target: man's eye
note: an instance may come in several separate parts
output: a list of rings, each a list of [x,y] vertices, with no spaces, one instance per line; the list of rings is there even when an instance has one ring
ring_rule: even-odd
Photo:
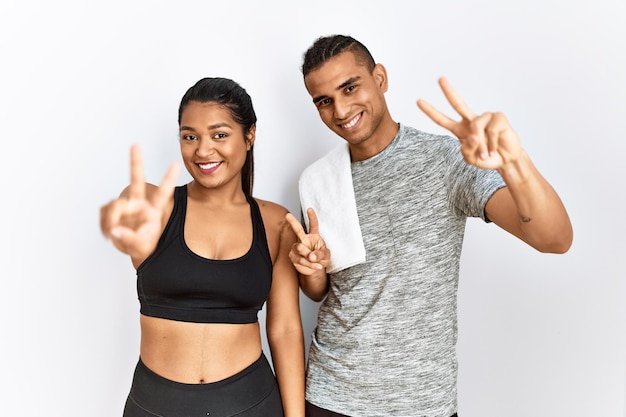
[[[346,89],[346,92],[351,92],[357,87],[354,85],[350,85],[352,86],[348,86]]]
[[[331,99],[327,98],[326,99],[320,100],[318,103],[318,107],[324,106],[329,104],[331,101]]]

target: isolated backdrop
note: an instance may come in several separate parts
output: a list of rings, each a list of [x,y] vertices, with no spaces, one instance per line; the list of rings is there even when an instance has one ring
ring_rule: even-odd
[[[299,211],[296,183],[300,170],[340,141],[323,126],[304,88],[299,69],[303,52],[317,36],[335,33],[350,34],[363,41],[388,70],[390,85],[387,96],[394,119],[427,131],[441,131],[418,110],[414,102],[422,96],[446,112],[450,110],[437,86],[437,78],[445,74],[475,112],[496,110],[505,112],[537,165],[562,196],[574,223],[575,241],[568,255],[540,255],[491,225],[468,221],[459,292],[459,399],[461,417],[531,416],[624,417],[626,324],[624,180],[626,75],[626,3],[622,0],[408,1],[404,2],[346,1],[286,2],[282,1],[4,1],[0,5],[0,149],[2,276],[0,295],[2,395],[0,410],[5,416],[120,417],[138,355],[138,305],[131,262],[99,234],[99,207],[117,195],[128,182],[128,148],[133,142],[142,144],[148,181],[159,182],[169,163],[179,159],[176,116],[179,98],[195,81],[206,76],[227,76],[240,82],[252,95],[259,118],[256,145],[256,196],[281,203],[294,212]],[[308,339],[314,325],[317,305],[302,297],[302,310]]]

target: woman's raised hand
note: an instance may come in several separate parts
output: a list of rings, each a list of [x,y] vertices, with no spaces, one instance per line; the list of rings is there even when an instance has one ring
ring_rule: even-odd
[[[133,144],[130,155],[130,184],[118,198],[101,207],[100,214],[100,224],[101,230],[105,237],[111,240],[115,247],[124,253],[130,255],[133,260],[143,260],[154,251],[164,227],[164,209],[171,197],[180,171],[180,166],[176,163],[171,164],[159,187],[145,183],[143,162],[139,146]]]

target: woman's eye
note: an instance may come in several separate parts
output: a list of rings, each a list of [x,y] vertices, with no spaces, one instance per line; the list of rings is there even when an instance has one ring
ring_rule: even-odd
[[[227,136],[227,134],[223,133],[218,133],[214,135],[214,139],[225,139]]]
[[[183,134],[182,139],[188,141],[192,141],[197,140],[197,137],[194,135],[184,135]]]

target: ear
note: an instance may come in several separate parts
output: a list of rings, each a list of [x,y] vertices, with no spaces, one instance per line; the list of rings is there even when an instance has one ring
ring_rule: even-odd
[[[252,125],[252,126],[246,135],[245,139],[247,146],[247,150],[251,149],[254,143],[256,136],[256,125]]]
[[[373,67],[372,75],[380,89],[384,92],[387,92],[388,88],[388,81],[387,72],[385,68],[382,64],[378,63]]]

